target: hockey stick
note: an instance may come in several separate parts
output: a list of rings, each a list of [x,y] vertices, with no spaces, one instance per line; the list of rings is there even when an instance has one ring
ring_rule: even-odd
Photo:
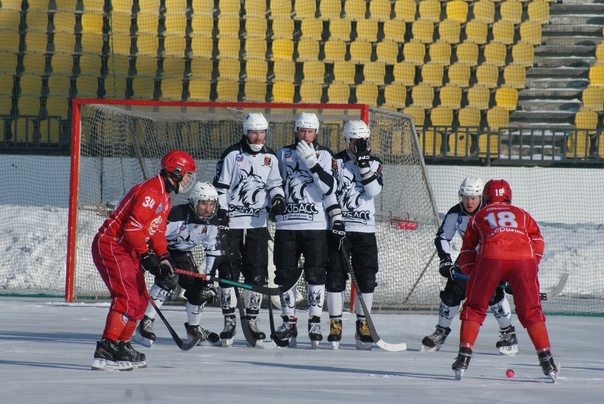
[[[269,320],[271,333],[270,336],[271,340],[279,347],[288,347],[289,345],[289,340],[284,340],[280,339],[276,336],[276,332],[274,320],[274,315],[272,305],[270,301],[269,304]]]
[[[568,273],[563,273],[558,283],[555,288],[548,292],[540,292],[540,300],[544,301],[552,299],[556,297],[561,293],[565,286],[568,279],[569,275]],[[455,272],[454,277],[461,279],[468,280],[469,276],[465,274],[461,273]],[[509,293],[512,294],[514,293]]]
[[[184,351],[188,351],[197,345],[203,337],[203,333],[198,333],[198,335],[193,339],[187,342],[185,342],[181,339],[165,317],[153,299],[149,297],[148,301],[149,300],[157,313],[167,328],[172,337],[179,348]]]
[[[185,270],[183,269],[175,268],[174,271],[176,273],[188,276],[199,278],[210,282],[214,282],[214,281],[240,288],[249,290],[267,295],[273,296],[277,296],[282,293],[282,289],[277,287],[269,287],[258,285],[253,285],[222,278]]]
[[[363,309],[369,330],[372,338],[379,347],[387,351],[397,352],[407,350],[407,347],[405,343],[393,344],[386,342],[380,338],[376,330],[368,309],[364,300],[354,272],[343,249],[341,249],[341,259],[345,266],[347,271],[350,275],[352,283],[357,293],[357,297]]]
[[[403,303],[403,305],[405,305],[411,296],[420,281],[423,277],[426,271],[430,265],[436,254],[436,251],[434,251],[430,259],[422,271],[414,284],[410,290],[408,294]]]

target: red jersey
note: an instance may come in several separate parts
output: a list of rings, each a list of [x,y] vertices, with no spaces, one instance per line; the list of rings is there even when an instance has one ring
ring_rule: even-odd
[[[126,249],[136,251],[140,256],[151,248],[158,256],[167,253],[167,243],[165,234],[167,219],[171,206],[170,196],[166,191],[164,178],[160,174],[133,187],[119,203],[110,216],[99,229],[99,235],[112,237],[117,242],[123,245]]]
[[[459,261],[459,266],[465,274],[470,273],[478,255],[487,258],[512,260],[534,258],[538,264],[542,257],[544,249],[544,241],[538,225],[529,213],[520,208],[504,202],[498,202],[487,205],[470,218],[463,240]]]

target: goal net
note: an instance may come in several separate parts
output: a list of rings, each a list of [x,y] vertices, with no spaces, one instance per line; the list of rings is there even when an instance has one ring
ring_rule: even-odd
[[[262,112],[270,123],[270,133],[266,144],[275,151],[294,141],[294,120],[300,112],[315,112],[320,119],[319,143],[330,148],[335,153],[345,148],[343,126],[346,121],[360,119],[368,121],[371,131],[372,154],[380,158],[384,166],[384,185],[382,193],[375,199],[380,267],[374,305],[376,309],[401,309],[434,308],[438,303],[438,295],[441,285],[433,241],[439,224],[438,216],[413,124],[407,115],[361,105],[246,103],[216,103],[85,100],[75,99],[73,110],[72,163],[70,184],[69,225],[67,263],[66,299],[108,296],[107,291],[91,259],[90,248],[92,239],[102,222],[131,187],[158,172],[161,156],[173,149],[181,149],[192,155],[197,163],[197,175],[200,180],[212,181],[217,160],[226,148],[241,139],[243,117],[249,112]],[[199,247],[195,252],[198,266],[204,262],[203,250]],[[186,202],[186,195],[173,195],[173,205]]]

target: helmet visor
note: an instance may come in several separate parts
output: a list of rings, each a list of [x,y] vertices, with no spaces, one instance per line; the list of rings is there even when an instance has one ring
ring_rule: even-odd
[[[184,193],[189,192],[192,188],[196,181],[196,173],[194,172],[187,172],[178,183],[178,189],[179,193]]]

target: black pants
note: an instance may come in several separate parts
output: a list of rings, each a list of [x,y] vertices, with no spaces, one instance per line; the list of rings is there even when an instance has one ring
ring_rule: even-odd
[[[219,260],[218,268],[220,277],[237,281],[242,273],[246,283],[258,285],[265,285],[268,281],[268,245],[269,233],[267,228],[255,228],[253,229],[231,229],[227,232],[226,237],[227,247],[225,252],[230,253],[230,261],[225,257]],[[233,267],[231,272],[231,262]]]
[[[275,275],[275,283],[279,285],[288,285],[298,280],[299,275],[298,262],[302,254],[304,257],[304,275],[307,283],[313,285],[324,285],[326,280],[327,257],[328,251],[326,230],[277,230],[275,234],[274,255],[274,263],[276,267]]]
[[[358,282],[361,293],[373,293],[377,284],[376,279],[376,275],[378,271],[378,256],[376,236],[372,233],[348,232],[344,240],[342,248],[346,257],[351,258],[353,271]],[[342,262],[342,252],[338,250],[339,240],[332,236],[331,232],[328,232],[329,248],[329,263],[327,269],[327,277],[326,290],[329,292],[341,292],[345,290],[346,286],[346,282],[349,278],[347,269]]]

